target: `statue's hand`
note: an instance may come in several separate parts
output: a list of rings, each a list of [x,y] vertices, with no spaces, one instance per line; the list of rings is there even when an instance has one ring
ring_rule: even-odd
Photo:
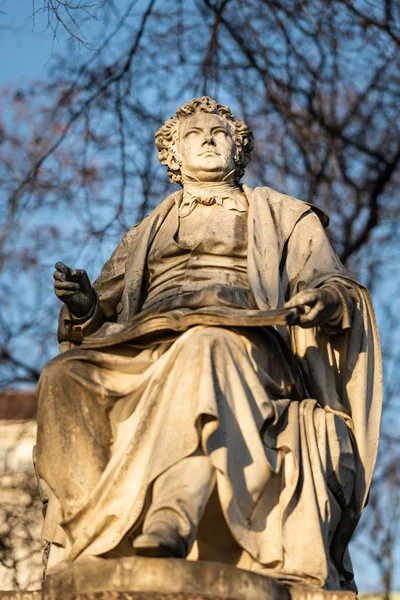
[[[89,313],[93,306],[96,300],[95,294],[88,277],[87,272],[81,269],[73,270],[61,262],[57,262],[55,266],[56,270],[53,275],[55,281],[54,286],[55,293],[59,299],[65,303],[73,314],[77,317],[83,317]]]
[[[296,308],[298,309],[289,323],[291,325],[299,325],[305,328],[309,328],[322,325],[328,322],[334,317],[339,316],[341,309],[341,302],[340,297],[334,288],[328,287],[322,287],[320,288],[308,289],[300,292],[284,305],[285,308]]]

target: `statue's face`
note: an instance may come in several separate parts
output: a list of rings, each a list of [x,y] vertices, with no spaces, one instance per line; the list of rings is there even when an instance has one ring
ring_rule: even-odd
[[[181,171],[183,177],[188,176],[192,177],[199,181],[220,181],[235,168],[234,158],[236,149],[234,141],[230,133],[227,122],[218,115],[200,112],[185,118],[180,127],[180,140],[179,149],[182,160]]]

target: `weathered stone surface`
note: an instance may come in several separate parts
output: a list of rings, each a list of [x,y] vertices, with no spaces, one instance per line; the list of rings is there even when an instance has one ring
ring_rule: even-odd
[[[115,560],[91,559],[83,560],[49,572],[46,581],[44,593],[45,600],[70,600],[74,599],[87,600],[102,598],[128,598],[136,600],[200,600],[212,598],[218,600],[289,600],[289,594],[286,588],[272,579],[219,563],[204,561],[194,562],[176,559],[155,559],[138,557]]]
[[[148,592],[108,592],[100,592],[75,595],[74,600],[212,600],[220,600],[218,597],[207,594],[184,594]],[[318,590],[303,587],[296,589],[290,588],[290,597],[294,600],[354,600],[355,594],[348,592],[330,592],[322,590]],[[41,592],[0,592],[0,600],[42,600],[43,597]]]
[[[352,592],[348,591],[329,591],[321,589],[312,588],[307,586],[301,585],[294,585],[289,588],[290,592],[290,596],[291,600],[355,600],[356,594]]]
[[[285,586],[274,579],[215,562],[201,561],[196,562],[174,559],[152,559],[140,557],[106,560],[94,558],[81,561],[54,569],[48,574],[43,592],[0,592],[0,600],[355,600],[355,594],[348,592],[330,592],[301,585]]]
[[[99,593],[79,595],[74,598],[77,600],[221,600],[221,598],[207,594],[176,594],[172,593],[166,594],[162,594],[151,592],[106,592]],[[323,590],[309,589],[303,588],[300,590],[289,590],[290,596],[287,596],[285,590],[283,598],[290,598],[293,600],[355,600],[355,594],[348,592],[331,592]],[[264,600],[264,595],[259,599]]]
[[[0,600],[42,600],[42,593],[39,591],[24,592],[8,591],[0,591]]]
[[[201,594],[163,594],[148,592],[106,592],[104,593],[87,594],[76,596],[76,600],[212,600],[222,600],[219,598]]]
[[[242,120],[236,120],[228,108],[205,96],[186,103],[155,134],[161,163],[167,166],[171,182],[183,185],[126,234],[92,287],[85,271],[56,263],[55,293],[65,304],[60,315],[58,336],[65,350],[80,345],[49,362],[41,375],[39,424],[36,463],[47,508],[43,536],[50,545],[48,568],[86,556],[124,555],[185,557],[196,541],[197,558],[263,571],[267,565],[279,564],[280,575],[291,581],[313,582],[331,588],[339,587],[343,568],[341,559],[367,496],[375,460],[379,432],[381,376],[377,334],[367,292],[343,268],[323,228],[328,220],[321,210],[263,186],[253,190],[239,184],[253,147],[253,135]],[[147,563],[144,581],[138,562],[120,562],[108,578],[97,565],[86,577],[80,568],[69,570],[60,589],[83,594],[106,590],[205,595],[216,598],[270,598],[287,595],[286,589],[242,571],[231,580],[229,567],[200,565],[182,567],[172,563],[151,579],[151,563]],[[267,327],[274,324],[292,327],[290,334]],[[215,533],[221,522],[226,527],[224,537]],[[321,509],[329,516],[321,520]]]
[[[194,562],[176,559],[154,559],[139,557],[105,560],[96,558],[84,560],[52,570],[47,577],[44,592],[44,600],[140,600],[355,600],[355,594],[348,592],[329,592],[305,586],[296,585],[289,588],[273,579],[217,562],[202,561]]]

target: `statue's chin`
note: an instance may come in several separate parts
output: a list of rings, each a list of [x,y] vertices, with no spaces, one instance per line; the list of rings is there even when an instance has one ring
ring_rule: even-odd
[[[220,182],[231,172],[233,168],[225,164],[221,168],[221,164],[217,164],[214,160],[202,163],[201,168],[198,168],[194,171],[186,174],[192,177],[198,181],[210,182],[211,181]]]

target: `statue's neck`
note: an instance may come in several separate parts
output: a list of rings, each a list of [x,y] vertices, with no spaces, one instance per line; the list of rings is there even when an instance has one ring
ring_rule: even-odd
[[[226,175],[223,180],[217,181],[201,181],[197,180],[193,177],[183,174],[183,179],[182,183],[184,190],[189,191],[199,190],[200,189],[205,190],[209,189],[222,192],[240,190],[239,186],[235,183],[234,176],[234,171],[232,171]]]

